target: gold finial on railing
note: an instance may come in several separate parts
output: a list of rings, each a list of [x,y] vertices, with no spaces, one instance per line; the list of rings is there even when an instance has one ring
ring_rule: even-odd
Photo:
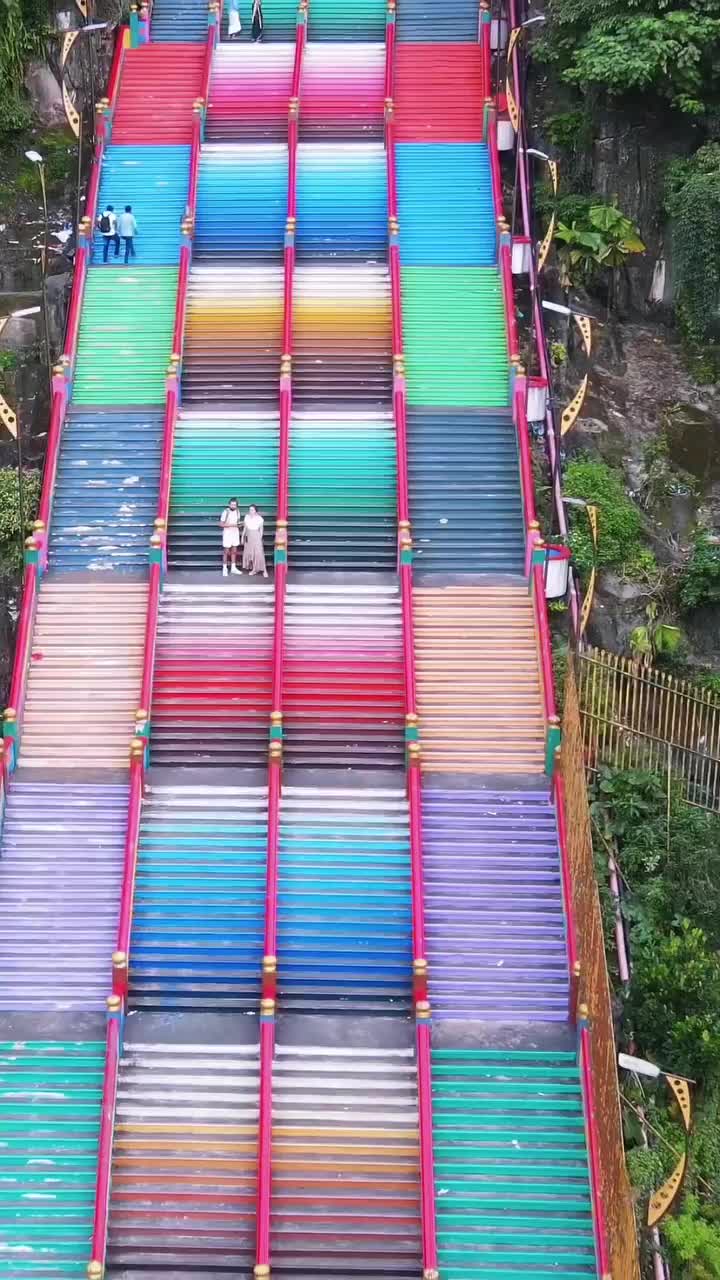
[[[422,1001],[418,1001],[415,1006],[415,1014],[417,1019],[421,1021],[426,1021],[430,1019],[431,1014],[430,1001],[424,1000]]]
[[[106,1005],[108,1013],[115,1014],[120,1012],[122,1005],[121,996],[114,994],[107,996]]]
[[[271,1275],[270,1266],[267,1264],[255,1264],[253,1268],[253,1274],[256,1280],[267,1280],[265,1279]]]
[[[276,973],[277,969],[277,957],[273,955],[264,955],[262,961],[262,971],[264,975],[272,975]]]
[[[130,753],[131,759],[140,757],[144,754],[146,747],[145,740],[141,737],[134,736],[131,740],[130,747]]]
[[[100,1261],[92,1260],[87,1265],[86,1273],[87,1275],[87,1280],[103,1280],[104,1270],[103,1265]]]
[[[261,998],[260,1007],[261,1015],[268,1016],[273,1016],[275,1012],[276,1003],[274,999],[270,997]]]
[[[16,721],[17,717],[17,713],[15,708],[11,707],[7,707],[3,713],[3,721],[6,723],[11,723]]]

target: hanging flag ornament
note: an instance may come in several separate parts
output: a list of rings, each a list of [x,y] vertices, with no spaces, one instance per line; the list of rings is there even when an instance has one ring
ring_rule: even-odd
[[[61,55],[61,67],[64,67],[71,49],[80,34],[78,29],[65,33],[62,44]]]
[[[685,1133],[685,1150],[679,1159],[673,1171],[663,1185],[651,1196],[648,1206],[647,1223],[650,1228],[656,1226],[675,1204],[681,1189],[687,1165],[688,1153],[688,1142],[691,1125],[691,1107],[689,1086],[687,1080],[664,1072],[666,1082],[673,1093],[678,1104],[682,1119]]]
[[[252,13],[252,26],[251,31],[253,42],[260,42],[263,38],[264,27],[261,0],[253,0]]]
[[[586,510],[590,531],[593,550],[593,562],[585,596],[582,603],[580,621],[580,636],[584,634],[591,611],[594,596],[596,577],[596,557],[598,537],[598,507],[591,505],[586,505]]]
[[[522,27],[516,27],[511,31],[508,43],[506,59],[506,97],[508,114],[514,130],[516,134],[519,128],[520,114],[514,94],[512,85],[513,71],[513,65],[512,61],[515,48],[523,32]]]
[[[538,251],[538,256],[537,267],[538,271],[542,270],[546,260],[553,239],[556,221],[556,212],[554,207],[548,228]],[[553,195],[557,196],[559,183],[558,174],[558,164],[553,160],[548,157],[547,162],[553,190]]]
[[[563,412],[561,418],[561,437],[565,436],[575,424],[583,405],[589,382],[589,375],[585,374],[578,390]],[[580,332],[582,340],[586,358],[590,357],[592,345],[592,334],[590,320],[586,315],[573,313],[572,314]]]
[[[241,33],[242,27],[239,9],[239,0],[230,0],[228,15],[228,37],[232,39]]]

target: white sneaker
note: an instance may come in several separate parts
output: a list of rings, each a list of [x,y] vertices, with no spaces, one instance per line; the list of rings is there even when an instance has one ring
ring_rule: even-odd
[[[235,565],[232,565],[230,570],[231,574],[241,576],[242,572],[242,571],[238,569]]]
[[[229,573],[228,567],[227,565],[223,565],[222,570],[222,575],[224,576],[228,576],[228,571]]]

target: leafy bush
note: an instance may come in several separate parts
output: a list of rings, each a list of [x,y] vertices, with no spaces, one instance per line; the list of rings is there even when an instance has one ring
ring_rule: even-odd
[[[598,567],[617,568],[635,563],[641,551],[642,520],[640,513],[625,492],[622,474],[605,463],[587,458],[579,458],[569,463],[564,474],[563,487],[566,496],[581,498],[598,508],[598,544],[596,562]],[[575,563],[580,571],[587,573],[593,565],[593,548],[586,512],[569,507],[570,539]]]
[[[712,949],[704,932],[682,917],[667,931],[661,934],[647,932],[633,939],[634,970],[627,1002],[627,1009],[635,1037],[644,1052],[648,1052],[660,1063],[671,1064],[673,1070],[699,1081],[720,1071],[720,958]]]
[[[554,237],[560,246],[558,251],[561,265],[562,282],[567,288],[582,281],[590,281],[595,273],[602,268],[614,270],[622,266],[630,254],[644,253],[645,247],[634,224],[615,205],[594,201],[584,216],[574,219],[570,225],[559,220]]]
[[[670,1247],[675,1280],[716,1280],[720,1273],[720,1226],[712,1220],[715,1215],[712,1208],[702,1207],[697,1196],[689,1195],[685,1198],[682,1214],[666,1219],[663,1225],[663,1230]]]
[[[0,99],[0,136],[15,133],[28,127],[31,117],[24,93],[24,76],[25,66],[28,61],[42,52],[50,29],[48,4],[39,0],[5,0],[0,6],[0,83],[4,87]]]
[[[709,542],[706,535],[700,535],[695,541],[691,557],[683,576],[680,588],[680,600],[682,607],[689,610],[703,606],[720,604],[720,546],[716,546]]]
[[[669,167],[666,177],[665,204],[671,220],[674,265],[677,275],[678,316],[685,339],[692,344],[704,344],[717,330],[716,314],[720,289],[720,144],[713,142],[704,145],[690,158],[677,161]]]
[[[0,569],[16,569],[20,561],[20,532],[17,470],[13,468],[0,468]],[[23,494],[26,525],[23,536],[31,532],[32,522],[36,516],[39,501],[41,481],[40,472],[26,469],[23,473]]]

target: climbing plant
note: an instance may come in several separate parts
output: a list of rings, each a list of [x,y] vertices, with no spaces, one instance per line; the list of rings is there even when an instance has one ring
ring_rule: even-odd
[[[710,142],[699,148],[692,157],[678,161],[669,167],[666,179],[665,203],[672,225],[673,257],[677,279],[679,321],[686,339],[691,343],[700,344],[710,338],[717,330],[716,316],[720,299],[720,143]]]
[[[47,0],[0,0],[0,83],[2,90],[0,97],[0,136],[14,133],[26,127],[30,121],[30,114],[24,93],[24,73],[27,62],[43,52],[49,31],[49,12]]]

